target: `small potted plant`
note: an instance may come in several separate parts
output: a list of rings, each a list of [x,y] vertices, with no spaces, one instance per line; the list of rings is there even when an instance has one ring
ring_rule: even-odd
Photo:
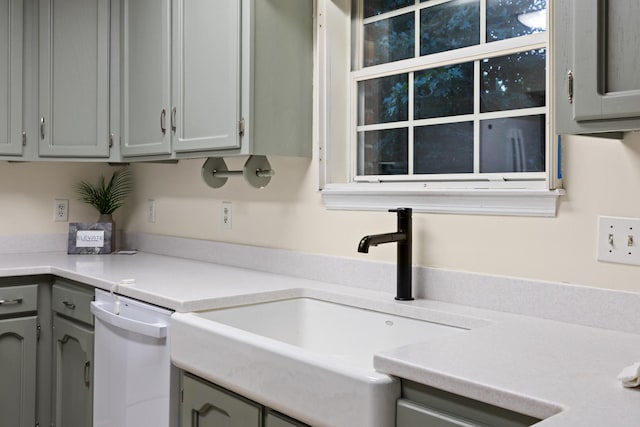
[[[115,222],[112,215],[115,211],[123,205],[127,197],[133,189],[133,180],[131,172],[128,167],[124,167],[113,172],[111,179],[107,182],[103,174],[95,185],[82,181],[75,186],[75,190],[80,195],[79,200],[88,204],[97,209],[100,215],[98,219],[99,223],[112,223],[111,246],[111,251],[115,250],[116,236]]]

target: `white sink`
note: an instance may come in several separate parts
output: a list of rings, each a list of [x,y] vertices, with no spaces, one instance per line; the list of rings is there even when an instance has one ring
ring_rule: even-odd
[[[395,401],[400,395],[399,382],[394,378],[373,370],[373,355],[380,351],[464,331],[464,329],[308,298],[291,299],[194,313],[175,313],[172,317],[172,360],[176,365],[250,398],[315,426],[374,426],[387,427],[394,424]]]

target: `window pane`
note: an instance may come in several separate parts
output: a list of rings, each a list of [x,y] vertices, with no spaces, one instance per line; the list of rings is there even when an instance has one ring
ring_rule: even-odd
[[[358,84],[359,102],[360,100],[358,123],[359,125],[368,124],[385,123],[399,121],[403,121],[408,119],[408,74],[401,74],[392,76],[385,77],[359,82]]]
[[[487,0],[486,36],[488,42],[516,37],[539,32],[546,30],[546,0]]]
[[[414,102],[415,108],[414,119],[422,119],[473,113],[474,88],[473,73],[474,67],[473,63],[465,63],[442,67],[414,72]]]
[[[545,170],[545,115],[531,116],[485,120],[481,121],[480,144],[480,173],[525,172],[541,172]]]
[[[399,129],[359,132],[358,137],[358,175],[385,175],[408,174],[408,128],[401,128]]]
[[[420,52],[422,56],[435,53],[478,44],[480,33],[480,4],[478,0],[455,0],[422,9],[420,16]]]
[[[546,49],[539,49],[483,60],[481,64],[482,81],[481,94],[481,112],[501,111],[506,110],[545,106],[545,67]]]
[[[363,4],[364,16],[365,18],[381,14],[404,7],[409,6],[414,4],[414,0],[363,0]]]
[[[419,174],[473,173],[474,162],[473,122],[456,123],[417,127],[414,134],[414,173]]]
[[[409,13],[386,19],[377,21],[364,26],[364,66],[368,66],[410,58],[414,57],[414,13]]]

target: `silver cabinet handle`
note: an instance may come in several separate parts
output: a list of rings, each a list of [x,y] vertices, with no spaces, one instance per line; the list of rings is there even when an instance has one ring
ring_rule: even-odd
[[[573,73],[570,69],[567,74],[568,82],[568,100],[569,104],[573,104],[574,90],[574,77]]]
[[[9,300],[0,299],[0,305],[17,305],[22,303],[23,299],[21,298],[15,298],[17,299]]]
[[[40,131],[41,139],[44,139],[45,137],[45,119],[43,115],[40,119]]]
[[[89,387],[91,383],[90,372],[90,366],[91,362],[89,361],[88,360],[85,364],[84,369],[84,380],[85,386]]]
[[[163,109],[161,113],[160,120],[160,125],[162,134],[165,135],[166,133],[166,109]]]
[[[74,303],[66,301],[63,301],[63,305],[67,308],[72,310],[75,309],[76,305]]]
[[[177,128],[176,121],[176,116],[177,112],[176,107],[173,107],[171,115],[171,128],[174,133],[175,133]]]

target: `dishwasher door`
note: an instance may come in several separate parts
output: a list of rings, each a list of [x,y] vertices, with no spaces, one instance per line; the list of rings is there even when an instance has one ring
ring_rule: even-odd
[[[179,383],[178,370],[171,365],[169,322],[171,311],[120,296],[114,296],[107,292],[96,289],[96,300],[91,303],[91,310],[95,317],[94,403],[94,427],[177,427],[179,418]]]

